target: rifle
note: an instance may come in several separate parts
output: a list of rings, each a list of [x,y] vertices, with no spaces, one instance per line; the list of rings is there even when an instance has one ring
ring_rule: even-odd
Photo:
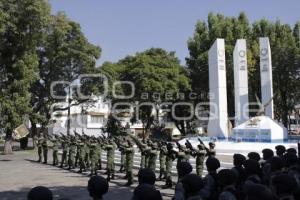
[[[207,155],[210,155],[210,151],[209,148],[207,148],[203,142],[199,137],[198,140],[200,143],[201,144],[204,146],[206,151]]]
[[[189,141],[190,140],[186,140],[186,147],[193,151],[194,149],[192,145]]]

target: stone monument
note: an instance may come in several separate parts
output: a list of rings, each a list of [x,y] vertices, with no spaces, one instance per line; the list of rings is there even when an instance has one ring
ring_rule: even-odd
[[[272,119],[274,119],[274,111],[273,113],[274,108],[273,101],[272,102],[273,94],[272,71],[271,51],[270,47],[269,38],[267,37],[262,37],[264,38],[259,38],[260,50],[260,66],[261,86],[261,103],[264,105],[268,104],[268,105],[265,110],[265,115],[271,118]]]
[[[249,118],[248,106],[249,102],[248,93],[248,79],[247,58],[247,53],[246,40],[244,39],[239,39],[236,43],[233,54],[234,66],[234,80],[235,102],[235,126],[237,126],[242,123],[248,120]]]
[[[212,46],[209,51],[209,80],[210,102],[210,113],[208,126],[207,130],[208,136],[213,137],[224,138],[228,138],[228,123],[227,100],[226,75],[225,45],[224,39],[217,39]]]

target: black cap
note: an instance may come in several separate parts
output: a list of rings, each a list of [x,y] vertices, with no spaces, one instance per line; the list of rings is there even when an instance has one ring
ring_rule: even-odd
[[[237,181],[237,175],[233,170],[229,169],[223,169],[219,171],[217,176],[220,184],[223,186],[227,186],[233,184]]]
[[[141,184],[137,186],[134,191],[134,195],[132,199],[133,200],[162,200],[162,198],[161,194],[158,190],[157,191],[153,185],[145,184]]]
[[[207,169],[212,170],[218,170],[216,169],[220,168],[220,163],[218,159],[214,157],[208,157],[208,160],[207,158],[206,163]]]
[[[156,180],[156,176],[152,169],[148,168],[143,168],[145,169],[140,169],[138,173],[138,180],[139,184],[148,183],[146,184],[154,185]]]
[[[249,159],[256,160],[256,161],[260,161],[261,157],[260,157],[259,153],[255,152],[249,152],[251,153],[247,153],[249,154],[247,155]]]
[[[27,199],[30,200],[52,200],[53,198],[52,192],[46,187],[42,186],[38,186],[33,188],[29,191],[29,192],[27,196]]]
[[[94,176],[90,178],[88,182],[88,190],[91,197],[96,197],[100,198],[106,193],[107,193],[109,186],[108,181],[104,178],[100,176]]]

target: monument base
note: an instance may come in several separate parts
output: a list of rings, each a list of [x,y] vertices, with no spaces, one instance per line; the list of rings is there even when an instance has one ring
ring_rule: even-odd
[[[260,142],[282,142],[288,138],[287,129],[277,122],[271,119],[270,117],[266,116],[257,116],[259,117],[254,117],[243,123],[234,128],[233,127],[233,132],[232,139],[239,141]]]

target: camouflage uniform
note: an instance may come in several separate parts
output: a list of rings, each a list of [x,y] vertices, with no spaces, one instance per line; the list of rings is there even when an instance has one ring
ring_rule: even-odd
[[[108,146],[107,144],[105,148],[107,152],[107,180],[109,181],[110,179],[114,179],[115,166],[114,163],[115,152],[116,146],[114,142],[113,141],[109,141]]]
[[[205,146],[201,144],[198,145],[198,150],[194,150],[196,158],[196,172],[198,176],[202,177],[203,173],[204,166],[204,162],[206,155],[206,153]]]
[[[69,144],[67,140],[65,139],[63,139],[62,144],[62,149],[63,153],[62,151],[61,163],[60,167],[63,168],[67,161],[67,156],[69,149]]]
[[[133,144],[130,144],[132,143],[128,141],[128,145],[125,149],[126,159],[126,173],[128,181],[126,185],[131,185],[133,182],[133,167],[134,151]]]
[[[42,143],[43,154],[44,158],[44,162],[43,163],[47,164],[48,158],[48,149],[47,138],[44,138],[43,142]]]
[[[38,153],[38,158],[39,156],[38,162],[42,162],[42,145],[44,138],[43,136],[40,136],[37,141]]]
[[[76,148],[76,144],[74,140],[72,140],[70,144],[69,153],[68,162],[69,168],[67,169],[74,169],[75,167],[75,160]]]
[[[176,159],[176,153],[173,149],[173,148],[172,144],[168,144],[167,147],[168,150],[166,158],[166,173],[165,171],[166,185],[165,184],[164,188],[171,188],[172,186],[172,182],[171,173],[173,161]]]
[[[154,172],[155,172],[156,166],[157,155],[158,153],[156,148],[158,147],[153,144],[152,147],[152,148],[149,153],[149,157],[148,168],[149,168]]]
[[[52,139],[53,147],[52,146],[53,151],[53,163],[54,167],[56,165],[58,165],[58,155],[59,141],[56,137],[53,141]]]
[[[97,150],[97,145],[96,143],[92,143],[90,146],[90,153],[91,167],[91,171],[90,175],[97,175],[97,170],[96,165],[99,160],[99,152]]]
[[[159,160],[160,164],[160,173],[159,178],[160,180],[164,178],[166,178],[161,176],[165,176],[166,166],[166,160],[167,150],[166,146],[162,144],[162,146],[160,148]]]

